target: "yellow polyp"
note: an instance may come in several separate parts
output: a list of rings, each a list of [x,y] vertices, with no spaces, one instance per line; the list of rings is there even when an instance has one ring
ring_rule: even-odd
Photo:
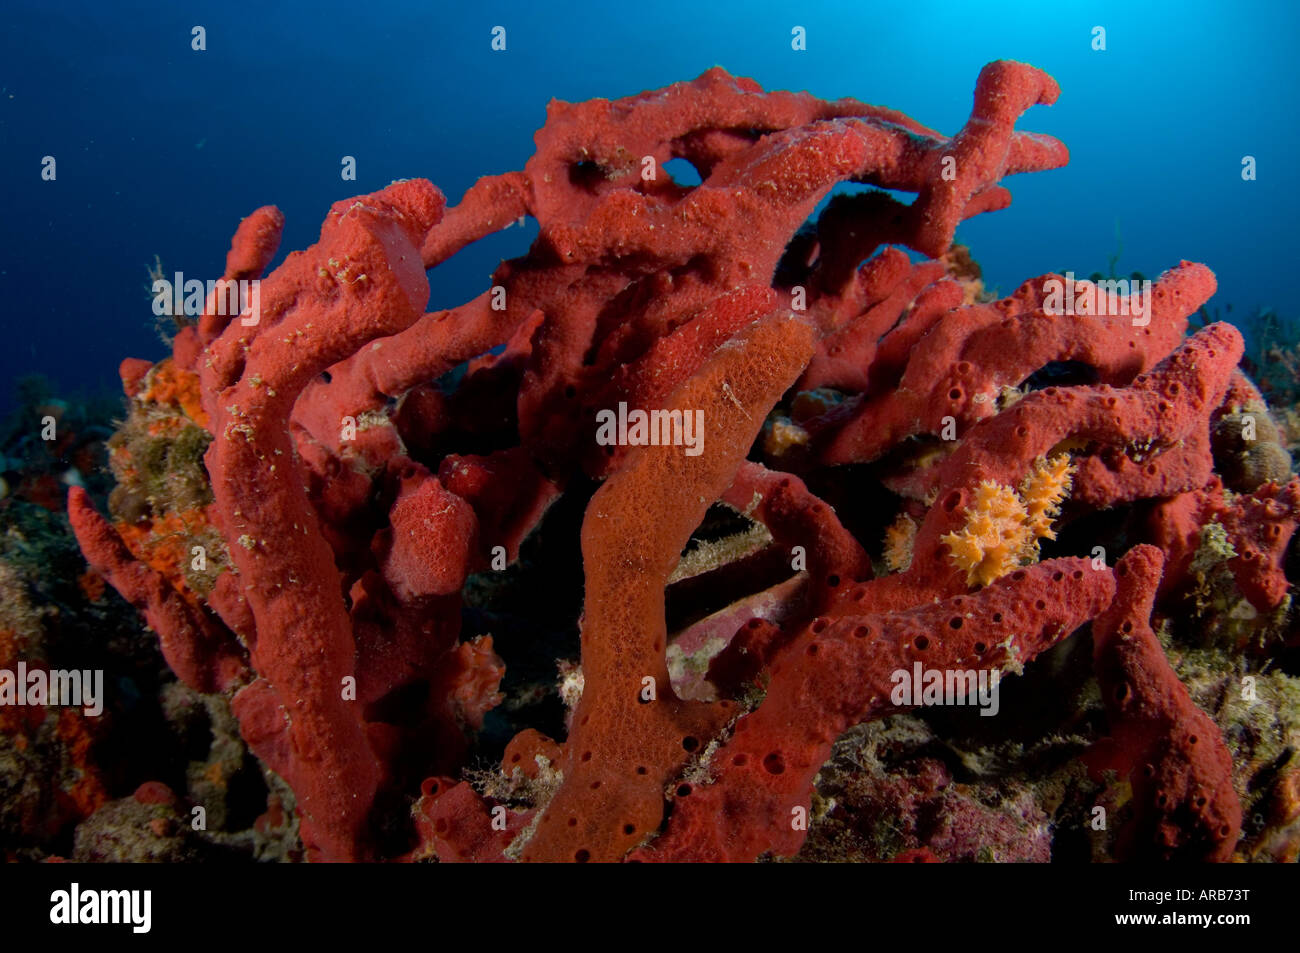
[[[1054,456],[1038,459],[1030,473],[1021,483],[1020,496],[1025,502],[1030,534],[1026,555],[1032,562],[1037,559],[1038,541],[1042,539],[1056,539],[1051,523],[1059,514],[1061,502],[1068,496],[1071,487],[1073,467],[1068,454],[1061,453]]]
[[[906,570],[910,567],[913,555],[913,548],[918,525],[905,513],[900,513],[896,520],[886,530],[883,557],[886,566],[893,572]]]
[[[1019,492],[994,481],[984,481],[979,485],[967,510],[965,526],[958,532],[946,534],[941,539],[948,546],[953,564],[967,573],[967,585],[985,586],[1019,566],[1037,561],[1039,539],[1056,539],[1052,525],[1062,502],[1069,492],[1073,467],[1066,453],[1048,458],[1039,458],[1021,484]]]
[[[1025,506],[1014,491],[993,481],[985,481],[977,488],[974,501],[969,508],[966,525],[961,531],[944,535],[941,540],[948,545],[953,563],[966,572],[968,585],[987,585],[1016,566],[1029,536]]]

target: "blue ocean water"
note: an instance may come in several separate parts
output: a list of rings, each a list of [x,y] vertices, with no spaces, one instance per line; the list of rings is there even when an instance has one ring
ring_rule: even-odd
[[[278,204],[289,220],[279,256],[312,243],[329,203],[407,177],[429,177],[454,202],[477,177],[522,167],[549,99],[613,98],[691,78],[715,64],[762,84],[890,106],[948,134],[963,124],[980,66],[998,57],[1024,60],[1048,70],[1063,87],[1058,105],[1030,110],[1019,128],[1056,135],[1072,150],[1068,169],[1009,179],[1013,207],[969,221],[957,233],[984,267],[986,282],[1007,294],[1024,280],[1050,270],[1104,271],[1118,249],[1117,272],[1154,275],[1184,259],[1203,261],[1219,275],[1217,306],[1239,321],[1259,306],[1297,311],[1287,292],[1295,253],[1286,244],[1300,214],[1291,161],[1299,153],[1300,87],[1292,64],[1300,7],[1290,2],[871,3],[437,3],[84,2],[63,4],[7,0],[0,42],[0,176],[5,221],[0,232],[0,411],[19,375],[43,373],[66,395],[115,391],[120,358],[163,356],[148,295],[148,267],[157,255],[165,271],[215,278],[239,219],[261,204]],[[431,274],[435,308],[477,295],[498,259],[523,253],[536,230],[532,224],[488,238]],[[356,157],[356,181],[340,178],[342,156]],[[506,51],[491,50],[492,27],[506,27]],[[1244,156],[1256,157],[1257,179],[1242,180]],[[41,179],[44,156],[56,157],[56,179]],[[206,31],[206,51],[190,48],[195,25]],[[806,50],[792,50],[793,27],[806,29]],[[1105,28],[1106,50],[1092,49],[1097,26]]]

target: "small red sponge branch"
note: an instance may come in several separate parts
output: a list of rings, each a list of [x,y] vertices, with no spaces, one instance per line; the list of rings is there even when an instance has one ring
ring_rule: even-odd
[[[192,605],[158,572],[143,562],[137,561],[112,525],[96,512],[85,489],[74,486],[69,492],[68,513],[73,531],[88,563],[104,576],[117,591],[143,614],[147,623],[158,634],[164,658],[179,678],[196,691],[210,693],[221,691],[242,681],[246,675],[247,660],[225,631],[202,610]]]
[[[478,524],[474,511],[466,500],[444,488],[437,478],[426,473],[422,476],[414,474],[404,479],[396,501],[390,511],[391,530],[381,532],[378,538],[388,544],[380,547],[383,552],[383,574],[393,592],[404,601],[459,592],[465,581],[473,554],[477,548]]]
[[[1228,861],[1241,831],[1241,803],[1232,783],[1232,758],[1214,721],[1196,706],[1170,665],[1149,621],[1164,561],[1159,549],[1143,544],[1128,552],[1115,569],[1118,589],[1114,603],[1098,617],[1093,627],[1095,663],[1111,727],[1111,737],[1095,746],[1088,761],[1096,768],[1115,768],[1133,784],[1136,816],[1121,836],[1120,849],[1123,855],[1160,859]]]
[[[871,579],[872,571],[870,560],[858,542],[843,526],[832,509],[813,494],[799,477],[744,461],[722,500],[747,516],[763,523],[771,533],[777,545],[791,553],[797,545],[803,547],[811,583],[806,613],[815,614],[829,607],[831,592],[842,583]]]
[[[283,214],[275,206],[263,206],[242,220],[235,233],[227,256],[223,282],[260,279],[278,249],[285,222]],[[199,340],[206,345],[216,338],[235,316],[217,313],[221,310],[212,306],[215,302],[210,302],[198,325]]]

